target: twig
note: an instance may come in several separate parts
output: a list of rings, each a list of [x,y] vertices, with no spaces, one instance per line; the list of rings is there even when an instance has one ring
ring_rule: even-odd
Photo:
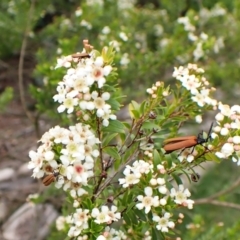
[[[194,204],[196,205],[197,204],[210,204],[214,205],[227,207],[234,208],[240,210],[240,205],[238,204],[233,203],[223,202],[216,200],[212,200],[207,198],[205,199],[194,200]]]
[[[29,12],[28,19],[25,32],[24,31],[24,35],[21,48],[19,61],[18,72],[18,78],[19,88],[20,98],[23,109],[27,116],[30,121],[35,125],[35,121],[33,117],[26,107],[25,95],[23,83],[23,70],[24,60],[26,49],[28,36],[30,29],[30,25],[33,13],[34,8],[35,0],[32,0]]]
[[[230,187],[224,190],[218,192],[212,195],[207,198],[205,198],[209,200],[216,199],[218,197],[219,197],[230,192],[234,189],[240,185],[240,176]],[[204,197],[203,199],[199,199],[200,201],[205,199]]]
[[[233,208],[238,209],[240,210],[240,206],[239,204],[224,202],[216,200],[213,199],[215,199],[230,192],[240,185],[240,178],[238,178],[230,187],[224,190],[218,192],[206,198],[205,198],[194,200],[195,204],[211,204],[221,206]]]

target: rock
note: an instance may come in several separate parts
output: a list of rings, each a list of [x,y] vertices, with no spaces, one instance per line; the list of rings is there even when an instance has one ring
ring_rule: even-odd
[[[5,168],[1,170],[0,171],[0,182],[3,181],[9,180],[10,179],[14,177],[15,173],[14,169],[10,168]]]
[[[0,205],[0,222],[2,222],[6,217],[8,213],[8,210],[7,206],[6,201],[5,201],[2,199],[1,198]]]
[[[25,176],[23,175],[31,176],[32,174],[32,169],[31,171],[28,167],[28,163],[25,163],[21,165],[17,171],[18,175],[23,176],[21,175]]]
[[[40,204],[36,205],[32,203],[26,203],[19,208],[19,209],[15,211],[5,223],[2,228],[3,229],[2,233],[5,240],[41,240],[45,239],[49,232],[50,227],[58,216],[57,212],[51,204]]]

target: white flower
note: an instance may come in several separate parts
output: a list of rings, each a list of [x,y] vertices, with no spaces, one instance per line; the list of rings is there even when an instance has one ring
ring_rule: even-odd
[[[73,182],[76,183],[80,183],[84,185],[87,185],[87,182],[88,178],[92,176],[93,174],[94,173],[90,170],[88,169],[92,169],[93,165],[94,164],[83,163],[83,164],[80,162],[74,162],[73,166],[69,166],[66,168],[67,174],[67,178]]]
[[[54,155],[55,155],[53,151],[47,151],[44,153],[44,157],[46,161],[50,161],[54,159]]]
[[[112,31],[111,30],[108,26],[106,26],[102,29],[102,33],[104,34],[108,34]]]
[[[95,65],[95,66],[99,67],[103,66],[104,62],[103,58],[99,56],[99,57],[96,58],[94,63]]]
[[[221,113],[218,113],[215,117],[215,119],[219,122],[223,121],[224,117],[225,116]]]
[[[131,170],[136,174],[148,174],[151,170],[152,172],[153,166],[153,165],[143,160],[139,160],[135,161],[132,165]]]
[[[58,231],[59,229],[59,231],[64,229],[64,228],[66,221],[66,220],[64,216],[59,216],[56,220],[56,227]]]
[[[75,12],[75,16],[77,17],[81,16],[83,12],[81,8],[78,8]]]
[[[67,91],[65,87],[63,82],[59,82],[57,88],[57,90],[58,94],[54,95],[53,98],[55,102],[57,102],[62,103],[65,99],[65,97],[67,93]]]
[[[216,156],[218,156],[220,158],[227,158],[233,154],[235,150],[234,151],[234,147],[232,143],[225,143],[222,147],[220,152],[216,152]]]
[[[240,144],[240,136],[234,136],[233,139],[233,143],[236,144]]]
[[[168,232],[168,228],[174,228],[175,225],[174,222],[170,221],[169,222],[170,214],[171,213],[165,212],[163,217],[160,217],[156,215],[153,216],[153,221],[157,222],[156,228],[162,232]]]
[[[78,208],[80,209],[76,209],[76,211],[73,215],[73,220],[74,224],[78,227],[81,227],[83,229],[87,229],[88,227],[88,220],[90,216],[88,215],[90,210],[86,209]]]
[[[106,66],[104,66],[103,71],[104,76],[108,76],[112,70],[112,66],[108,65]]]
[[[76,141],[69,141],[69,142],[66,146],[66,148],[62,149],[61,152],[63,155],[69,155],[73,157],[78,158],[78,160],[83,160],[84,158],[84,146],[81,144],[76,143]]]
[[[125,65],[124,66],[129,64],[130,60],[128,54],[129,53],[124,53],[121,58],[120,63],[121,65]]]
[[[234,123],[233,121],[231,124],[231,128],[236,129],[240,129],[240,122],[237,118]]]
[[[196,95],[191,97],[193,101],[197,103],[199,105],[197,106],[203,107],[205,104],[205,97],[204,96],[200,94],[196,94]]]
[[[109,215],[109,210],[107,206],[102,206],[101,209],[101,211],[97,208],[92,209],[92,211],[91,215],[94,219],[95,218],[94,222],[98,223],[98,224],[110,222],[111,221],[111,217]]]
[[[159,184],[158,191],[162,194],[166,194],[167,193],[167,189],[165,183],[165,179],[161,178],[158,178],[157,181],[158,186]]]
[[[189,199],[186,199],[191,196],[191,195],[188,189],[185,189],[184,191],[184,187],[183,185],[179,185],[179,189],[177,192],[176,189],[172,188],[171,191],[170,195],[173,199],[174,197],[174,201],[176,204],[185,205],[183,206],[188,206],[189,209],[191,209],[193,205],[194,201]]]
[[[130,168],[126,167],[123,173],[125,176],[125,178],[121,178],[117,181],[119,181],[119,184],[123,185],[123,188],[126,188],[130,186],[131,185],[137,184],[140,180],[141,175],[139,173],[138,175],[133,173],[132,174]]]
[[[120,32],[119,36],[123,41],[127,41],[128,39],[127,35],[123,32]]]
[[[229,133],[229,132],[228,128],[222,128],[220,132],[221,135],[224,136],[228,135]]]
[[[197,115],[195,118],[195,120],[197,123],[201,123],[202,121],[202,116],[201,115]]]
[[[64,100],[62,105],[59,106],[57,110],[58,110],[59,113],[63,112],[67,109],[68,109],[67,112],[69,114],[73,112],[74,108],[74,105],[75,107],[78,103],[78,99],[77,98],[73,98],[69,96],[66,96],[65,100]]]
[[[62,67],[69,68],[71,65],[71,61],[70,63],[71,59],[68,55],[67,57],[63,57],[59,59],[57,59],[57,64],[55,68],[56,69],[60,67]]]
[[[112,222],[113,221],[118,221],[121,217],[121,216],[120,212],[115,212],[117,211],[117,207],[113,205],[111,206],[111,210],[109,210],[108,214],[110,217]]]
[[[151,187],[146,187],[144,190],[146,196],[141,195],[137,196],[138,201],[140,201],[140,203],[137,203],[136,206],[137,208],[141,210],[141,209],[145,208],[145,213],[147,214],[151,209],[151,207],[155,207],[159,206],[159,197],[157,196],[152,197],[153,192]]]

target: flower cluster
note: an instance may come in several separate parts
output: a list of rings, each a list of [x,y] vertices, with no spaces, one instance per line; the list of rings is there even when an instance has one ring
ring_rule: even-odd
[[[153,217],[153,221],[157,222],[156,228],[161,231],[164,232],[168,232],[168,228],[174,228],[175,226],[174,222],[173,221],[169,221],[170,215],[171,217],[170,213],[166,212],[165,212],[163,216],[164,217],[157,216],[159,215],[154,215]]]
[[[125,176],[125,178],[121,178],[118,180],[121,185],[125,188],[130,187],[128,186],[133,185],[139,183],[141,176],[148,173],[153,170],[153,165],[143,160],[138,160],[134,162],[132,166],[129,165],[128,164],[123,172],[123,173]]]
[[[107,226],[104,231],[102,235],[98,236],[97,240],[109,240],[107,239],[116,240],[122,240],[127,239],[127,237],[124,233],[123,231],[114,229],[115,228],[109,228],[111,227]]]
[[[215,118],[217,122],[217,126],[215,126],[213,135],[211,136],[215,139],[213,140],[219,141],[218,145],[219,146],[221,147],[220,151],[216,152],[216,156],[220,158],[225,158],[232,157],[233,161],[240,165],[240,107],[239,105],[235,105],[231,107],[228,105],[224,105],[221,103],[219,103],[218,108],[220,111],[216,116]],[[224,138],[224,142],[219,142],[220,137]]]
[[[209,88],[209,83],[202,74],[205,72],[202,68],[198,68],[197,65],[193,64],[188,64],[188,66],[186,67],[181,66],[177,69],[176,66],[172,76],[181,82],[183,87],[190,91],[191,95],[192,95],[191,99],[198,104],[199,107],[204,107],[205,105],[212,106],[213,109],[215,109],[217,105],[217,100],[210,97],[211,91],[212,93],[215,89],[213,87]]]
[[[164,83],[159,81],[157,81],[152,87],[147,89],[146,92],[151,95],[152,98],[157,98],[158,95],[157,90],[160,88],[158,87],[163,87]],[[168,89],[166,89],[166,90],[162,92],[162,95],[165,97],[169,95]]]
[[[80,187],[83,185],[87,185],[89,177],[93,177],[93,168],[95,159],[99,156],[99,151],[96,149],[99,142],[99,139],[95,137],[89,126],[79,123],[74,126],[70,126],[69,129],[62,128],[58,126],[52,128],[42,136],[41,140],[42,144],[36,151],[30,151],[28,156],[32,159],[29,163],[29,168],[33,170],[33,177],[42,178],[46,173],[46,175],[58,172],[60,176],[56,184],[57,188],[63,186],[64,190],[71,188],[71,195],[73,196],[85,194],[85,191]]]
[[[139,195],[135,198],[137,199],[136,208],[140,210],[144,210],[145,214],[149,213],[151,210],[153,213],[153,221],[157,222],[156,228],[163,232],[167,232],[169,228],[174,228],[175,224],[171,221],[169,221],[170,213],[164,212],[164,206],[167,205],[167,202],[170,201],[174,204],[180,205],[192,209],[194,201],[188,198],[191,195],[188,189],[184,189],[183,185],[179,185],[179,189],[177,191],[174,187],[169,191],[166,185],[166,182],[164,178],[166,171],[162,165],[157,165],[157,174],[154,173],[153,165],[148,163],[143,160],[139,160],[134,162],[132,166],[127,165],[124,171],[125,178],[120,178],[119,183],[125,188],[126,188],[139,183],[141,178],[144,174],[149,174],[153,175],[149,182],[150,186],[144,188],[144,195]],[[159,207],[160,205],[162,209],[162,216],[163,217],[159,216],[159,212],[154,209]],[[160,173],[164,177],[153,177],[155,176],[159,176]]]
[[[76,237],[80,235],[84,229],[88,229],[89,227],[89,220],[92,220],[98,224],[106,223],[110,224],[117,221],[121,218],[121,216],[120,212],[117,212],[117,207],[113,205],[112,205],[110,209],[106,206],[102,206],[101,211],[97,208],[92,209],[92,210],[91,214],[89,209],[84,209],[80,208],[76,209],[74,213],[73,214],[66,217],[61,216],[57,218],[56,223],[58,231],[64,229],[65,225],[71,226],[68,232],[68,236],[71,237]],[[116,231],[115,229],[107,227],[104,232],[103,237],[99,236],[98,240],[99,239],[110,239],[108,238],[102,238],[107,235],[109,236],[107,237],[115,235],[121,237],[122,235],[122,238],[117,238],[120,239],[125,239],[124,236],[125,236],[122,231]]]
[[[68,68],[66,75],[62,78],[64,79],[58,83],[57,91],[58,93],[52,98],[57,102],[61,104],[58,108],[58,112],[63,112],[66,110],[69,115],[74,111],[79,111],[79,110],[84,112],[83,117],[86,120],[90,118],[89,114],[87,112],[95,113],[97,117],[102,119],[104,127],[109,125],[109,119],[115,120],[116,116],[112,114],[111,105],[106,102],[110,99],[110,93],[102,91],[95,91],[102,89],[106,81],[106,77],[111,73],[112,69],[111,65],[105,65],[103,58],[102,56],[95,57],[93,50],[92,52],[88,54],[86,52],[70,55],[57,60],[58,62],[56,68],[61,67]]]
[[[191,196],[191,194],[188,189],[184,189],[184,187],[183,185],[179,185],[179,189],[177,192],[175,188],[172,188],[171,191],[170,195],[174,200],[175,203],[181,205],[186,206],[190,209],[194,208],[193,207],[194,201],[190,199],[187,198]]]
[[[194,61],[196,62],[200,59],[205,56],[206,52],[206,48],[209,48],[210,44],[212,45],[213,49],[213,51],[217,53],[220,49],[224,47],[223,39],[222,38],[214,39],[216,38],[211,38],[209,42],[209,37],[206,33],[202,32],[198,35],[195,26],[199,25],[196,21],[206,21],[210,18],[215,16],[214,15],[210,16],[210,15],[207,17],[205,16],[200,19],[198,17],[194,18],[195,23],[193,24],[195,25],[192,24],[190,18],[187,16],[181,17],[176,21],[184,26],[184,30],[187,32],[189,40],[194,43],[195,48],[193,52]],[[177,58],[181,59],[181,56]]]

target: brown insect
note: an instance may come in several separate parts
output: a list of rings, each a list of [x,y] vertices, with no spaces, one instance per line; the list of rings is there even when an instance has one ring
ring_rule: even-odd
[[[87,53],[78,53],[70,55],[74,58],[82,59],[85,58],[90,58],[90,55]]]
[[[203,137],[203,132],[199,133],[198,136],[187,136],[172,138],[168,139],[164,141],[164,145],[163,147],[165,151],[165,154],[167,154],[177,150],[183,149],[183,150],[187,148],[194,147],[199,144],[201,145],[206,142],[211,138],[211,133],[213,125],[213,123],[212,123],[208,133],[207,139]]]
[[[195,173],[191,174],[191,180],[194,182],[198,182],[200,178],[200,175],[198,173]]]
[[[54,183],[59,175],[59,172],[54,172],[52,173],[49,175],[48,175],[45,177],[44,178],[42,181],[42,182],[45,186],[49,186],[53,181]]]

